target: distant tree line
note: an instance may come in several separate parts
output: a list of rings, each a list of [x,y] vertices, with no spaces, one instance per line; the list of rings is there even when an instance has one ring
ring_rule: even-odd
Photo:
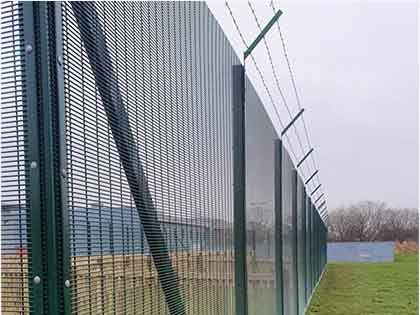
[[[329,240],[341,242],[350,241],[399,241],[418,240],[419,226],[418,227],[419,217],[418,209],[398,209],[386,207],[385,202],[363,201],[346,207],[341,207],[334,210],[329,213]]]

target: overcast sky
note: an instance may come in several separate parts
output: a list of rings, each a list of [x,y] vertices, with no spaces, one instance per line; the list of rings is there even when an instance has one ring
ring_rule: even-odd
[[[279,20],[296,81],[302,105],[305,109],[304,116],[320,173],[313,185],[321,182],[327,197],[329,210],[341,205],[366,199],[385,201],[389,206],[406,207],[417,207],[418,201],[418,81],[417,6],[415,2],[355,2],[333,1],[323,2],[283,1],[274,5],[284,11]],[[298,110],[282,48],[278,30],[274,27],[267,36],[268,43],[274,62],[274,67],[291,112],[295,114]],[[287,110],[280,97],[264,44],[260,42],[254,53],[284,125],[290,120]],[[245,50],[224,2],[211,2],[207,3],[239,55]],[[248,45],[259,33],[250,9],[245,1],[230,1],[230,6]],[[278,131],[282,129],[270,100],[250,59],[246,63],[247,71]],[[273,13],[269,2],[255,1],[253,6],[260,23],[265,25]],[[288,132],[297,158],[309,147],[304,137],[303,124],[300,120],[296,126],[304,147],[301,151],[294,130]],[[308,160],[302,169],[302,176],[307,177],[315,168],[313,161]]]

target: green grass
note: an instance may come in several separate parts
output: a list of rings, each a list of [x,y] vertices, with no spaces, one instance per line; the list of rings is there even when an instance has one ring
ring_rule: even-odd
[[[351,263],[329,264],[322,280],[312,299],[307,311],[307,315],[317,314],[322,315],[397,315],[405,315],[418,314],[418,254],[398,255],[394,263]]]

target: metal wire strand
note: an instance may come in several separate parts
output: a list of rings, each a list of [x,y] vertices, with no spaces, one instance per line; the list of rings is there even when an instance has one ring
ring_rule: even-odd
[[[254,56],[251,54],[250,56],[256,69],[259,76],[266,92],[270,100],[270,102],[275,111],[276,115],[277,118],[282,128],[283,130],[285,126],[282,121],[279,113],[274,101],[274,99],[269,89],[265,79],[260,68],[259,67],[256,61]],[[241,32],[237,22],[229,5],[228,2],[224,2],[228,10],[237,31],[245,47],[248,48],[248,46]],[[286,138],[289,145],[289,148],[291,152],[295,159],[295,160],[299,160],[295,152],[294,151],[292,144],[287,134]]]
[[[281,96],[283,103],[289,115],[290,119],[293,119],[293,116],[280,85],[279,79],[275,68],[270,48],[267,41],[264,36],[263,40],[270,64],[275,81],[276,85],[278,91]],[[296,124],[293,124],[293,128],[301,150],[302,156],[304,156],[306,152],[297,128]],[[260,31],[262,31],[262,28],[257,16],[254,8],[248,0],[248,5],[251,11],[255,21]],[[308,165],[306,164],[308,175],[306,176],[310,176],[310,170]],[[311,147],[309,145],[308,151]],[[299,110],[301,109],[299,106]]]
[[[278,119],[283,129],[284,125],[282,122],[276,106],[272,95],[269,89],[265,79],[260,68],[257,63],[254,56],[251,54],[250,56],[261,80],[272,105],[275,110],[277,119]],[[281,35],[283,50],[284,51],[290,74],[295,93],[298,99],[298,107],[300,111],[301,107],[302,109],[299,97],[297,91],[296,85],[293,74],[291,71],[291,67],[289,59],[287,55],[287,51],[285,46],[283,36]],[[237,31],[245,48],[249,48],[240,29],[237,21],[227,1],[226,0],[225,5],[226,6]],[[289,145],[289,148],[296,161],[298,160],[296,153],[294,151],[293,146],[289,138],[286,133],[286,138]],[[272,67],[273,71],[275,72],[270,51],[267,43],[264,37],[264,41],[267,50]],[[307,138],[308,145],[310,148],[312,147],[309,139],[309,136],[305,122],[302,116],[302,120],[304,124],[306,138]],[[254,12],[252,6],[248,1],[248,5],[249,5],[259,28],[261,29],[261,25],[256,17],[255,10]],[[315,171],[317,168],[314,158],[312,154],[312,159]],[[319,192],[324,193],[324,200],[326,200],[325,193],[322,186]],[[318,173],[317,178],[318,183],[321,183],[320,178]],[[279,23],[276,22],[277,27],[280,33]],[[302,141],[299,141],[301,148],[303,147]],[[288,111],[290,116],[291,114],[290,109],[287,107]],[[273,10],[275,11],[273,3],[271,3]],[[279,83],[277,88],[280,88]],[[284,93],[280,92],[281,96]],[[279,82],[276,80],[276,84]],[[288,103],[286,101],[285,105]]]
[[[291,63],[288,55],[286,46],[283,34],[282,34],[280,26],[278,22],[276,22],[277,29],[279,34],[285,59],[288,67],[289,74],[292,84],[297,103],[299,110],[302,108],[294,74],[292,70]],[[310,140],[308,129],[306,125],[306,123],[303,117],[302,116],[302,120],[306,137],[309,147],[312,147]],[[316,161],[316,160],[313,153],[311,157],[314,167],[314,169],[318,169]],[[272,0],[270,3],[271,9],[272,7],[273,12],[276,12],[276,9]],[[320,191],[325,194],[324,195],[324,199],[326,200],[325,193],[323,189],[323,187],[321,187]],[[321,182],[319,173],[318,172],[317,177],[318,182]]]

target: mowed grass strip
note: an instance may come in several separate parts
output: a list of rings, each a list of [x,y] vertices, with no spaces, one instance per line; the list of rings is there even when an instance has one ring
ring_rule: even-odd
[[[395,263],[346,263],[328,264],[325,275],[316,291],[306,314],[339,315],[405,315],[418,314],[418,254],[396,255]]]

